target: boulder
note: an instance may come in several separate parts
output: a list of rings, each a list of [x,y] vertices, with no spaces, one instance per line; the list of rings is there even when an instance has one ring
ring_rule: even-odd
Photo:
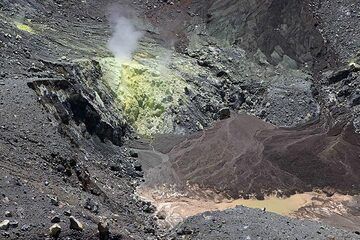
[[[1,222],[0,225],[0,230],[7,230],[9,228],[10,222],[9,220],[5,220]]]
[[[83,231],[84,228],[82,223],[75,218],[76,217],[71,216],[69,217],[70,223],[70,229],[78,230],[79,231]]]
[[[12,213],[9,211],[5,211],[5,217],[12,217]]]
[[[109,228],[110,230],[109,223],[106,221],[101,221],[98,223],[98,227],[99,235],[100,240],[108,240],[110,236],[110,233]]]
[[[52,225],[49,229],[49,236],[54,238],[58,238],[61,232],[61,226],[59,224],[56,224]]]
[[[130,156],[134,158],[138,158],[138,152],[134,151],[135,150],[130,150],[129,152]]]
[[[59,223],[60,221],[60,217],[59,216],[55,216],[51,219],[51,223]]]
[[[231,114],[230,109],[225,107],[225,108],[220,109],[219,112],[219,117],[221,120],[225,119],[230,118]]]

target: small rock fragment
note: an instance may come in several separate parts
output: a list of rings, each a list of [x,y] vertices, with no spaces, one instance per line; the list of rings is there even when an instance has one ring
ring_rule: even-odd
[[[99,210],[99,207],[98,203],[94,202],[91,198],[87,198],[86,203],[85,201],[84,208],[85,208],[97,214]]]
[[[19,224],[18,221],[14,220],[15,221],[11,221],[10,220],[9,227],[13,228],[17,228]]]
[[[223,108],[219,110],[219,116],[220,120],[221,120],[225,119],[230,118],[231,114],[230,109],[228,108]]]
[[[136,158],[138,158],[138,152],[134,151],[135,150],[130,150],[130,152],[129,152],[131,157]]]
[[[57,196],[53,196],[55,197],[50,197],[51,203],[55,206],[59,206],[59,201]]]
[[[71,211],[69,210],[65,210],[64,213],[65,216],[71,216]]]
[[[121,171],[121,167],[117,165],[111,165],[110,167],[111,171],[117,171],[115,172]]]
[[[30,230],[30,228],[31,226],[26,224],[22,226],[21,229],[22,231],[26,231]]]
[[[163,210],[162,210],[158,212],[156,216],[157,216],[158,219],[162,220],[166,219],[166,212]]]
[[[142,165],[140,163],[136,163],[135,165],[134,163],[134,169],[137,171],[142,171]]]
[[[79,231],[83,231],[84,228],[81,222],[76,219],[75,217],[71,216],[70,217],[70,229],[78,230]]]
[[[51,220],[52,223],[59,223],[60,221],[60,217],[58,216],[54,216]]]
[[[7,230],[9,227],[10,221],[9,220],[5,220],[1,222],[0,225],[0,230]]]
[[[9,211],[5,211],[5,217],[12,217],[12,213]]]
[[[50,236],[54,238],[58,238],[61,232],[61,226],[59,224],[56,224],[52,225],[49,229],[49,236]]]
[[[156,209],[154,206],[149,203],[146,203],[142,208],[144,212],[149,213],[154,213]]]
[[[108,240],[110,235],[109,227],[109,223],[106,221],[100,221],[98,224],[98,228],[100,240]]]
[[[177,230],[177,234],[181,236],[186,235],[191,235],[193,231],[188,227],[186,226]]]

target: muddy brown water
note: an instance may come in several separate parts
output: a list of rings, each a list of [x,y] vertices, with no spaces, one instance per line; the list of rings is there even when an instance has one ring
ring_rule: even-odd
[[[215,199],[209,199],[198,197],[190,197],[170,190],[160,189],[151,189],[144,187],[140,187],[136,193],[143,199],[150,202],[156,206],[157,210],[157,215],[162,215],[166,217],[163,223],[166,227],[172,227],[187,218],[204,212],[230,209],[240,205],[245,207],[262,209],[269,212],[273,212],[284,216],[304,218],[319,220],[319,218],[314,217],[314,215],[309,213],[305,214],[308,208],[314,208],[314,206],[323,212],[331,214],[335,213],[340,215],[345,214],[347,210],[343,204],[352,200],[353,197],[337,194],[331,197],[327,197],[323,194],[314,192],[310,192],[292,195],[291,197],[285,198],[281,198],[274,196],[267,196],[265,200],[249,199],[227,199],[220,196],[215,197]]]
[[[223,210],[241,205],[252,208],[257,208],[287,216],[319,220],[329,219],[329,223],[336,226],[340,223],[348,228],[360,227],[358,215],[349,214],[348,202],[354,202],[351,196],[337,194],[328,198],[324,193],[310,192],[307,187],[308,183],[315,189],[322,189],[323,185],[332,187],[340,192],[355,191],[360,178],[355,173],[359,168],[358,156],[360,152],[359,137],[353,134],[353,129],[347,125],[335,126],[328,123],[315,123],[311,125],[290,129],[278,128],[251,116],[240,115],[233,118],[218,122],[212,128],[181,138],[169,136],[150,143],[147,148],[138,149],[139,159],[143,166],[146,181],[143,186],[138,189],[139,196],[153,203],[157,208],[158,213],[166,217],[164,222],[170,227],[188,217],[207,211]],[[265,200],[249,199],[239,199],[241,191],[247,191],[252,196],[262,193],[261,189],[269,189],[269,193],[265,195]],[[269,195],[273,192],[292,193],[297,191],[306,193],[294,194],[287,198],[279,198]],[[331,220],[334,216],[341,217],[341,220]],[[214,192],[227,194],[223,198]]]

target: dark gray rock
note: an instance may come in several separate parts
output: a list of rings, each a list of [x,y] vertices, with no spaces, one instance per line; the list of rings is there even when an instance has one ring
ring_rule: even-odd
[[[5,217],[12,217],[13,216],[12,212],[8,211],[5,212]]]
[[[28,231],[31,229],[31,225],[27,224],[26,224],[21,227],[21,231],[27,232]]]
[[[110,226],[108,222],[106,221],[101,221],[98,223],[98,227],[99,235],[100,240],[108,240],[110,236]]]
[[[359,239],[358,235],[318,223],[309,221],[291,219],[272,213],[268,213],[261,210],[240,207],[236,208],[223,211],[207,212],[187,219],[173,230],[167,237],[174,239],[183,239],[185,234],[187,239],[199,240],[208,239],[219,239],[236,240],[241,239],[245,240],[250,239],[258,239],[262,240],[273,239],[317,239],[321,240],[338,239],[350,239],[352,240]]]
[[[50,198],[51,204],[53,204],[55,206],[59,206],[59,201],[57,196],[51,196]]]
[[[10,220],[9,227],[12,228],[17,228],[19,224],[18,221],[14,220],[12,220],[11,222]]]
[[[61,220],[59,216],[55,216],[51,219],[51,223],[59,223]]]
[[[138,158],[138,152],[137,152],[134,150],[130,150],[129,152],[130,156],[134,158]]]
[[[231,113],[229,108],[223,108],[219,110],[219,117],[221,120],[226,119],[231,117]]]
[[[64,213],[65,216],[71,216],[71,211],[69,210],[65,210]]]
[[[54,238],[58,238],[60,234],[62,229],[60,225],[59,224],[56,224],[52,225],[49,229],[49,236]]]
[[[84,228],[83,224],[74,217],[72,216],[69,217],[70,223],[70,229],[78,230],[79,231],[83,231],[84,229]]]
[[[5,220],[1,222],[0,223],[0,230],[7,230],[9,227],[10,221],[9,220]]]

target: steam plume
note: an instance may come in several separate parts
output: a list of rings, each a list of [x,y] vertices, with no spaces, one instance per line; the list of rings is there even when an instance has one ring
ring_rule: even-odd
[[[142,36],[142,33],[136,29],[134,25],[130,19],[121,14],[122,11],[112,11],[109,16],[110,24],[112,31],[112,35],[108,43],[109,50],[113,53],[115,57],[121,60],[130,60],[132,56],[138,45],[138,42]]]

